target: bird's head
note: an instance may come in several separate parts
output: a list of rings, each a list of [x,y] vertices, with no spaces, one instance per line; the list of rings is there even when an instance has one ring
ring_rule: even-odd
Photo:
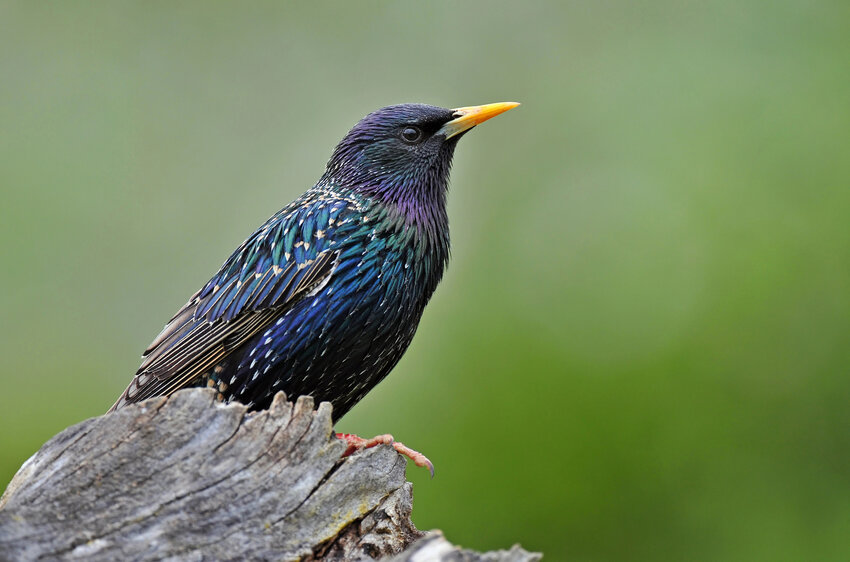
[[[448,109],[422,104],[404,104],[385,107],[369,114],[354,126],[338,145],[328,163],[326,177],[335,183],[397,206],[406,216],[413,218],[432,212],[445,204],[445,193],[454,149],[460,137],[473,127],[520,104],[505,102],[478,106]]]

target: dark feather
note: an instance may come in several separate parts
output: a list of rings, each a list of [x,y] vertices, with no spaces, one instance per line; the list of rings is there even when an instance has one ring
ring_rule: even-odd
[[[217,275],[176,314],[145,352],[143,361],[134,379],[113,407],[159,395],[166,395],[190,385],[198,378],[214,368],[217,363],[280,317],[292,304],[305,297],[314,287],[327,280],[332,273],[337,252],[329,248],[330,244],[313,245],[313,252],[301,254],[303,261],[297,262],[292,255],[280,265],[260,258],[259,254],[268,253],[269,245],[262,244],[264,232],[283,232],[278,223],[288,224],[294,233],[302,230],[295,227],[304,213],[278,214],[241,246],[222,267]],[[265,261],[267,267],[262,271],[252,271],[251,266]],[[301,241],[292,238],[291,245]]]

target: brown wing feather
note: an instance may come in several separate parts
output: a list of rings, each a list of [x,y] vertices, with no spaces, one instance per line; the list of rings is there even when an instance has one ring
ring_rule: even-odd
[[[227,321],[221,319],[210,322],[203,317],[195,318],[195,311],[206,299],[198,299],[198,293],[174,316],[145,352],[144,359],[136,375],[119,399],[108,411],[113,411],[127,403],[137,402],[151,397],[170,394],[193,383],[196,379],[213,369],[218,363],[272,323],[295,303],[305,297],[316,287],[327,281],[333,270],[336,260],[337,252],[325,251],[299,269],[293,262],[285,269],[270,269],[260,278],[262,284],[281,282],[288,285],[280,292],[289,296],[269,308],[254,310],[247,306],[240,314]],[[219,298],[228,289],[221,289],[207,298]]]

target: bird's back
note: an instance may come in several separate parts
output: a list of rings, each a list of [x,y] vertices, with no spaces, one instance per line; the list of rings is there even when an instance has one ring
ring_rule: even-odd
[[[217,387],[223,400],[235,399],[258,408],[265,407],[279,389],[293,396],[305,394],[334,403],[334,418],[342,416],[394,367],[410,343],[424,308],[444,270],[449,242],[437,243],[395,208],[322,182],[267,221],[233,253],[213,278],[184,306],[149,347],[137,375],[114,408],[155,395],[168,394],[182,387],[203,385]]]

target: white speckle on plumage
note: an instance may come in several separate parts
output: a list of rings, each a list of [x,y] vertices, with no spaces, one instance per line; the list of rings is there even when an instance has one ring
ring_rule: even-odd
[[[268,358],[270,356],[273,350],[272,349],[268,349],[264,356],[266,358]]]
[[[257,379],[259,375],[259,371],[255,370],[252,375],[251,380],[253,381]]]
[[[251,363],[249,368],[253,369],[255,366],[257,362],[257,359],[253,359]],[[255,350],[257,349],[253,350],[252,351],[251,355],[253,355]]]
[[[268,337],[267,336],[263,344],[267,345],[271,343],[272,343],[272,338]],[[268,332],[267,333],[268,335]]]
[[[230,380],[230,383],[228,384],[232,385],[236,382],[237,378],[237,376],[235,375],[233,375]]]

